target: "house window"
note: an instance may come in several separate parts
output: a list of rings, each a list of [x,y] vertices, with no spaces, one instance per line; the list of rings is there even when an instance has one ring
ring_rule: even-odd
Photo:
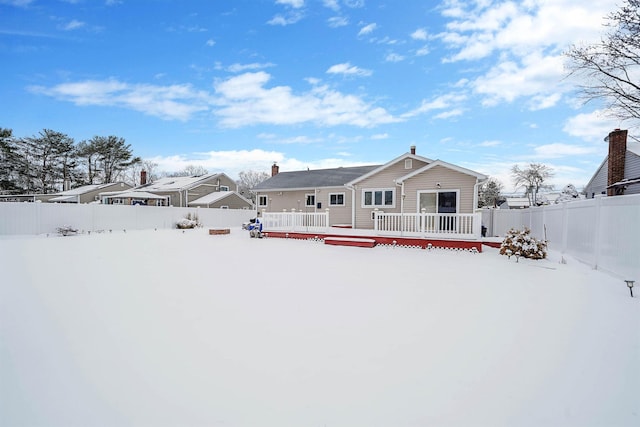
[[[219,207],[221,208],[219,209],[229,209],[229,206],[225,205],[223,205]]]
[[[405,159],[404,166],[405,169],[412,169],[412,159]]]
[[[332,206],[344,206],[345,202],[344,197],[345,197],[345,193],[332,193],[330,194],[329,195],[329,205]]]
[[[368,189],[363,191],[363,198],[362,196],[363,203],[363,207],[395,207],[395,189]]]
[[[315,194],[306,194],[305,197],[305,206],[310,207],[315,207]]]
[[[229,187],[227,186],[221,185],[219,189],[219,191],[229,191]]]
[[[259,195],[257,198],[259,208],[260,207],[266,207],[268,203],[268,200],[267,195]]]

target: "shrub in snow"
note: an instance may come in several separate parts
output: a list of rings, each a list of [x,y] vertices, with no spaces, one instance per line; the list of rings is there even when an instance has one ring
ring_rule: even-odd
[[[547,252],[547,247],[546,242],[536,239],[530,235],[530,230],[525,227],[522,231],[514,229],[510,229],[502,243],[500,249],[500,254],[505,255],[509,257],[514,256],[517,258],[521,257],[533,259],[542,259],[546,258]]]
[[[64,225],[66,226],[59,227],[57,228],[57,232],[61,235],[65,236],[74,235],[78,233],[78,230],[68,225]]]
[[[180,220],[176,223],[176,227],[179,229],[192,229],[200,226],[199,217],[195,214],[191,215],[193,214],[188,213],[186,217]]]

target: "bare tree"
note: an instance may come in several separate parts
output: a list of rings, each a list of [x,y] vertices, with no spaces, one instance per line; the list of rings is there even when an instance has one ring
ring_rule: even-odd
[[[196,165],[188,165],[180,171],[167,174],[167,176],[172,177],[198,176],[205,175],[209,173],[207,169],[202,166]]]
[[[538,194],[539,190],[552,188],[552,186],[544,183],[550,178],[553,177],[554,174],[551,168],[545,165],[537,163],[530,163],[527,168],[521,169],[517,164],[512,167],[511,172],[516,188],[520,188],[524,187],[526,196],[529,198],[531,205],[538,205]]]
[[[246,198],[250,200],[255,203],[255,194],[250,192],[251,188],[271,177],[268,173],[249,170],[250,171],[243,171],[239,172],[239,178],[237,182],[238,186],[238,191]]]
[[[619,10],[608,15],[606,26],[611,30],[597,43],[585,46],[574,46],[565,54],[569,59],[568,67],[570,74],[587,79],[581,88],[585,101],[600,99],[605,101],[611,114],[615,117],[622,120],[640,120],[640,0],[623,0],[622,5]]]

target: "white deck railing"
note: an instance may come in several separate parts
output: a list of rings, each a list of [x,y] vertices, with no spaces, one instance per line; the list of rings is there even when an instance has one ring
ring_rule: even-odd
[[[452,238],[479,239],[481,236],[481,214],[448,214],[426,213],[393,213],[375,212],[374,229],[377,234],[398,235],[403,235],[413,237]]]
[[[301,232],[322,232],[327,230],[329,226],[329,211],[323,212],[262,212],[263,230]]]

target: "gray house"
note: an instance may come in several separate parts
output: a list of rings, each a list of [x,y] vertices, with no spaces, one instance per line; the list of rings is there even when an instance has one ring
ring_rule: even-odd
[[[609,144],[609,152],[585,188],[586,198],[592,198],[598,195],[607,195],[640,194],[640,143],[634,142],[627,142],[627,130],[616,129],[609,134],[605,139]]]
[[[96,202],[100,201],[101,195],[104,193],[125,191],[133,187],[123,182],[115,182],[117,183],[95,184],[91,184],[55,193],[46,194],[16,195],[10,195],[0,196],[0,201],[27,202],[31,202],[68,203],[76,203],[83,204]]]
[[[176,177],[165,177],[150,183],[145,183],[146,174],[141,174],[141,185],[128,191],[104,194],[101,201],[105,204],[135,204],[159,206],[168,206],[189,207],[191,202],[215,192],[237,192],[237,183],[224,173],[213,173],[198,176]]]

